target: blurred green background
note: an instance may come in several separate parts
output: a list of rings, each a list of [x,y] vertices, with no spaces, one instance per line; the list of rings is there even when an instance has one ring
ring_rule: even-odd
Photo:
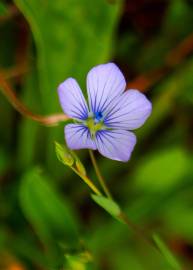
[[[58,84],[70,76],[78,80],[84,91],[86,74],[94,65],[112,61],[119,66],[127,78],[128,86],[143,91],[153,102],[153,113],[145,125],[137,131],[138,142],[130,161],[126,164],[106,159],[96,153],[101,169],[114,196],[131,219],[149,234],[155,232],[159,234],[179,263],[179,268],[168,264],[167,260],[125,226],[115,220],[92,201],[87,186],[71,171],[57,160],[54,150],[54,141],[64,142],[63,123],[55,127],[45,127],[20,115],[10,104],[4,95],[0,94],[0,269],[5,270],[47,269],[82,270],[170,270],[174,269],[189,270],[193,269],[193,100],[193,0],[187,0],[94,0],[26,0],[4,1],[0,0],[0,78],[8,82],[22,101],[34,113],[45,115],[61,112],[56,89]],[[92,179],[96,179],[87,151],[83,150],[78,153]]]

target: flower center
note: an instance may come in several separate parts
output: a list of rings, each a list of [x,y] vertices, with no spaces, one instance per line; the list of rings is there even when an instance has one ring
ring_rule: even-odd
[[[91,117],[90,117],[86,120],[86,124],[90,131],[92,139],[93,137],[94,139],[95,134],[97,131],[102,129],[102,127],[104,127],[102,119],[103,121],[103,116],[101,112],[97,112]]]

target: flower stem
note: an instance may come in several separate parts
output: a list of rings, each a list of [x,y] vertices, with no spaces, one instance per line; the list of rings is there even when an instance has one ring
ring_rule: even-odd
[[[102,175],[99,168],[96,160],[92,150],[89,150],[90,157],[94,168],[96,174],[99,182],[104,191],[104,192],[107,196],[108,198],[112,199],[112,196],[108,188]]]
[[[94,184],[87,176],[82,174],[77,170],[73,167],[70,168],[75,172],[75,173],[81,177],[83,181],[87,184],[94,193],[98,195],[102,195],[102,194],[99,190]]]
[[[132,229],[139,238],[142,239],[148,244],[154,248],[158,251],[159,251],[156,245],[155,244],[149,236],[145,236],[147,235],[135,224],[129,219],[125,213],[121,211],[118,217],[124,224],[128,226],[128,228]],[[92,150],[89,150],[89,152],[91,159],[93,165],[97,176],[100,183],[104,191],[108,198],[112,199],[112,196],[102,176],[96,160]]]
[[[132,229],[139,238],[144,240],[147,244],[151,246],[155,249],[157,250],[155,251],[159,251],[159,250],[152,239],[148,236],[134,223],[129,219],[125,213],[121,211],[121,212],[118,217],[119,217],[120,220],[131,229]]]

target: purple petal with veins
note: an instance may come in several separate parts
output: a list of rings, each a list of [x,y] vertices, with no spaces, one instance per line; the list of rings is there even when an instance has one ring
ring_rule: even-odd
[[[131,132],[124,130],[101,130],[97,132],[96,137],[96,144],[97,148],[102,155],[111,159],[125,162],[129,160],[132,152],[136,143],[136,136]]]
[[[90,70],[87,76],[87,89],[89,105],[89,108],[80,88],[77,82],[72,78],[65,80],[58,88],[59,99],[64,112],[79,123],[69,124],[65,126],[65,136],[67,144],[70,149],[82,149],[87,148],[97,150],[104,156],[111,159],[125,162],[129,160],[132,152],[136,143],[136,137],[133,133],[128,131],[141,127],[150,115],[152,110],[152,104],[145,96],[145,95],[136,90],[131,89],[124,92],[126,86],[126,82],[122,73],[116,65],[111,63],[96,66]]]
[[[146,98],[144,94],[141,93],[137,90],[128,90],[125,92],[119,97],[116,100],[111,106],[104,120],[105,125],[106,125],[111,128],[116,129],[132,130],[138,128],[143,125],[146,120],[149,116],[151,114],[152,108],[151,102]]]
[[[65,113],[69,116],[76,119],[84,120],[88,118],[88,107],[84,97],[80,88],[78,84],[75,79],[71,78],[69,78],[59,85],[58,89],[58,93],[61,106],[64,112]]]
[[[105,114],[105,113],[112,101],[124,91],[126,86],[126,82],[124,77],[123,75],[117,66],[113,63],[109,63],[107,64],[99,65],[95,67],[90,70],[87,76],[87,89],[90,109],[94,114],[98,112]]]
[[[96,146],[94,141],[91,138],[90,132],[88,128],[85,126],[81,124],[69,124],[65,126],[65,137],[68,147],[71,149],[77,150],[78,149],[87,149],[85,148],[96,150]]]

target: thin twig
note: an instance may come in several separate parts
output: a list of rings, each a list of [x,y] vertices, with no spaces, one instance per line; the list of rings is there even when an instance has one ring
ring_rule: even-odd
[[[19,64],[15,66],[10,68],[4,69],[0,69],[0,73],[4,80],[7,80],[17,78],[23,75],[29,71],[29,69],[26,65],[22,64]]]
[[[127,84],[127,88],[134,88],[138,89],[143,92],[147,91],[150,87],[156,83],[174,69],[175,66],[179,64],[189,55],[193,52],[193,33],[189,35],[183,40],[173,49],[166,54],[165,60],[165,64],[161,67],[157,69],[152,70],[138,76],[132,81]]]
[[[0,73],[0,89],[3,94],[4,94],[15,109],[24,116],[45,126],[53,126],[59,124],[59,122],[68,120],[70,118],[64,114],[54,114],[46,116],[35,114],[28,109],[17,97],[14,91],[9,84],[3,77]]]
[[[184,37],[186,38],[177,45],[179,46],[177,46],[166,55],[166,65],[170,67],[172,67],[178,64],[186,57],[193,52],[193,33],[192,33],[186,37]]]

